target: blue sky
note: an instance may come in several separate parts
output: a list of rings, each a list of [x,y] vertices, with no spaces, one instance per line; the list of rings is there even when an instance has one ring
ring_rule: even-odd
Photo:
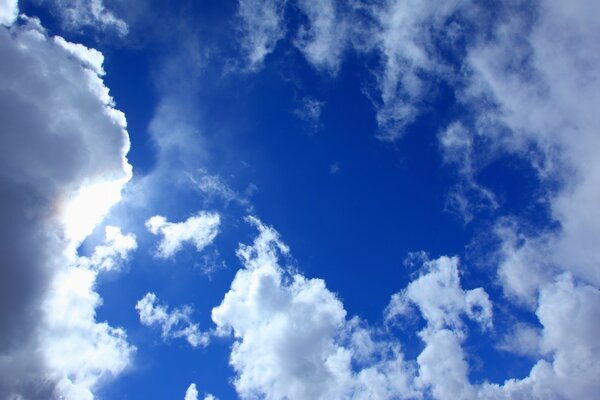
[[[0,287],[0,397],[10,399],[569,399],[594,398],[600,390],[600,350],[596,338],[600,328],[600,212],[599,116],[600,76],[598,8],[594,1],[427,1],[242,0],[236,1],[0,0],[0,170],[3,266]]]

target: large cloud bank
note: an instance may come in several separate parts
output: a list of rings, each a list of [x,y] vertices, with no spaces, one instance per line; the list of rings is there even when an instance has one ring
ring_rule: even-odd
[[[117,268],[135,246],[133,237],[121,234],[117,228],[108,228],[106,244],[90,257],[78,259],[76,249],[108,210],[120,197],[121,187],[131,178],[131,168],[125,157],[130,145],[124,115],[116,109],[102,78],[102,54],[81,45],[70,43],[59,37],[49,38],[37,19],[25,18],[10,25],[14,17],[4,18],[7,8],[2,6],[2,22],[9,27],[0,27],[0,184],[2,194],[0,251],[3,255],[0,280],[0,398],[50,399],[54,398],[89,399],[101,381],[124,371],[134,348],[127,344],[124,331],[95,320],[95,308],[102,302],[95,290],[95,278],[100,271]]]

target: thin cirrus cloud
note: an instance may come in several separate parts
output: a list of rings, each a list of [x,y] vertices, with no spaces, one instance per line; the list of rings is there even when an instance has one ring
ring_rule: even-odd
[[[153,234],[162,236],[155,255],[160,258],[170,258],[183,248],[184,243],[189,242],[195,247],[197,251],[201,251],[213,241],[219,232],[220,220],[220,216],[218,213],[200,212],[195,215],[182,222],[174,223],[167,221],[165,217],[158,215],[152,217],[146,221],[146,228]]]
[[[264,59],[275,49],[276,43],[285,36],[286,30],[283,18],[286,0],[241,0],[238,4],[238,16],[241,23],[240,30],[242,34],[241,45],[246,61],[246,65],[249,70],[255,70],[263,66]]]
[[[184,306],[180,308],[176,308],[170,311],[166,305],[159,304],[157,296],[153,293],[147,293],[143,298],[138,301],[135,307],[139,315],[140,322],[146,326],[158,326],[161,330],[161,335],[164,340],[179,338],[183,338],[193,347],[203,347],[209,344],[210,336],[207,332],[201,332],[198,324],[192,322],[191,317],[193,310],[190,306]]]
[[[84,28],[107,31],[112,31],[121,36],[125,36],[129,31],[129,26],[124,20],[115,15],[115,13],[105,6],[104,0],[52,0],[53,10],[58,14],[62,21],[64,27],[69,30],[78,31]]]
[[[102,57],[98,52],[68,42],[58,37],[50,39],[38,19],[25,17],[11,25],[14,18],[15,2],[9,2],[2,9],[2,23],[9,26],[0,28],[0,97],[1,131],[0,184],[3,194],[1,216],[3,221],[1,247],[4,260],[0,281],[0,397],[91,399],[99,385],[120,374],[128,365],[134,348],[128,344],[124,330],[96,321],[95,309],[102,302],[95,290],[96,278],[101,269],[115,269],[135,246],[133,238],[111,228],[104,250],[80,264],[76,249],[120,196],[121,187],[131,178],[131,168],[125,156],[130,146],[124,114],[116,109],[102,78]],[[97,187],[104,187],[110,195],[89,204],[80,200]],[[69,350],[79,352],[70,358],[63,358],[67,338],[79,344],[67,346]],[[80,355],[88,355],[93,362],[83,361]],[[117,250],[108,248],[127,242]]]

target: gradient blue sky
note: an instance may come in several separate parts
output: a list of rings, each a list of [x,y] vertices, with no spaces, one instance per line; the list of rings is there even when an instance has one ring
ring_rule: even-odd
[[[0,397],[11,399],[396,399],[593,399],[600,391],[600,251],[600,157],[600,102],[599,9],[594,1],[386,1],[238,0],[234,1],[11,0],[1,2],[0,101],[3,158],[0,182],[5,189],[3,247],[6,254],[0,325],[7,327],[0,343]]]

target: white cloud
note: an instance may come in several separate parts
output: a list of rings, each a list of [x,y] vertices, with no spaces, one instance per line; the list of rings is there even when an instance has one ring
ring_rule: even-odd
[[[337,3],[332,0],[327,0],[318,2],[307,0],[299,0],[298,4],[300,11],[304,13],[308,19],[309,24],[300,28],[296,42],[296,46],[303,52],[308,61],[316,67],[335,75],[339,69],[346,43],[348,34],[346,25],[347,21],[340,16],[336,9]]]
[[[18,15],[19,10],[18,9],[18,0],[0,0],[0,25],[10,26],[16,19]]]
[[[224,335],[231,332],[236,340],[229,360],[237,374],[234,384],[239,395],[243,398],[263,397],[267,399],[293,398],[300,399],[354,398],[359,399],[412,396],[413,367],[404,361],[398,346],[372,339],[370,330],[360,326],[358,319],[346,320],[346,313],[342,304],[320,279],[308,279],[279,265],[279,257],[288,254],[288,249],[275,231],[251,217],[251,222],[258,227],[260,233],[252,245],[240,245],[237,253],[244,266],[236,275],[221,304],[213,309],[212,316],[219,334]],[[357,373],[353,368],[353,361],[362,367]]]
[[[200,212],[184,221],[179,223],[172,223],[167,221],[165,217],[157,215],[147,220],[145,225],[150,232],[156,235],[162,235],[156,255],[161,258],[169,258],[176,254],[182,247],[185,242],[190,242],[196,247],[197,251],[201,251],[212,242],[219,232],[220,220],[219,213]]]
[[[114,271],[120,266],[119,262],[127,260],[129,253],[137,248],[137,243],[134,235],[123,235],[119,227],[109,226],[105,226],[105,245],[96,246],[94,251],[90,257],[79,257],[78,262],[79,266],[87,268],[93,268],[100,271]]]
[[[405,290],[393,296],[386,313],[386,318],[389,319],[406,314],[411,304],[416,305],[431,329],[439,330],[443,328],[458,329],[462,327],[461,317],[462,313],[477,322],[485,329],[492,327],[492,306],[487,293],[480,288],[465,291],[461,287],[458,266],[458,258],[444,256],[432,261],[426,260],[423,265],[423,272],[421,276],[410,283]]]
[[[561,225],[560,232],[535,239],[528,245],[539,248],[540,261],[557,265],[570,271],[577,277],[595,285],[600,285],[600,254],[593,238],[600,234],[600,214],[594,205],[600,197],[600,165],[595,150],[600,144],[598,129],[598,114],[594,105],[600,101],[600,73],[597,67],[600,63],[600,58],[593,49],[600,34],[600,29],[590,18],[598,9],[594,1],[583,1],[576,8],[553,0],[540,3],[539,18],[532,27],[526,27],[517,14],[500,26],[493,41],[484,43],[469,54],[469,63],[474,72],[467,99],[478,101],[483,96],[491,97],[499,107],[491,110],[482,109],[487,125],[504,125],[510,129],[510,134],[499,138],[495,136],[498,129],[482,129],[482,133],[501,145],[502,149],[526,157],[536,169],[543,184],[560,182],[561,189],[547,194],[552,215]],[[524,68],[511,68],[509,60],[523,60]]]
[[[468,381],[468,367],[462,347],[462,343],[468,335],[462,320],[463,315],[477,322],[484,330],[492,328],[492,305],[486,292],[481,288],[463,290],[461,286],[457,258],[443,256],[434,260],[424,259],[420,276],[408,284],[406,289],[394,295],[386,311],[387,321],[407,314],[411,305],[415,305],[427,323],[424,329],[418,333],[426,346],[417,358],[419,370],[416,386],[421,390],[431,389],[434,397],[440,399],[452,398],[461,399],[475,399],[475,390]]]
[[[65,27],[72,30],[79,30],[82,28],[88,28],[108,30],[114,30],[118,35],[123,36],[127,34],[129,30],[128,24],[123,20],[117,17],[113,12],[106,8],[103,0],[53,0],[55,10],[62,19]]]
[[[238,5],[238,14],[241,24],[240,28],[241,32],[241,45],[247,59],[249,70],[255,70],[261,67],[265,59],[275,48],[278,41],[282,39],[285,35],[284,11],[286,0],[239,0]]]
[[[3,333],[0,343],[0,397],[51,398],[63,395],[76,399],[89,399],[99,383],[125,369],[132,348],[127,344],[123,330],[95,321],[94,309],[101,301],[93,289],[97,270],[78,265],[76,249],[113,204],[119,200],[121,188],[131,178],[131,168],[125,157],[129,147],[125,116],[117,110],[107,88],[99,75],[101,58],[97,52],[48,38],[39,20],[24,17],[20,23],[9,28],[0,27],[0,147],[0,185],[3,195],[0,216],[3,222],[0,245],[4,261],[0,282],[0,328]],[[80,356],[65,361],[51,353],[65,345],[65,338],[71,338],[70,349],[80,349],[83,354],[93,355],[93,360],[88,360],[89,368],[82,366]],[[100,195],[91,203],[83,201],[90,191]],[[118,261],[114,258],[110,263],[115,267]],[[71,311],[74,318],[65,321]]]
[[[193,382],[188,388],[186,391],[184,400],[198,400],[198,392],[195,384]]]
[[[375,53],[380,57],[380,62],[374,69],[375,87],[365,89],[375,106],[377,122],[380,130],[378,136],[383,140],[395,140],[403,134],[406,126],[413,122],[419,113],[424,99],[433,88],[431,75],[443,80],[448,68],[436,53],[434,37],[440,36],[451,42],[452,33],[446,24],[462,5],[470,2],[460,0],[445,2],[441,5],[436,1],[396,0],[370,4],[336,2],[330,0],[321,2],[299,1],[299,9],[307,16],[308,24],[301,26],[296,43],[310,63],[318,69],[334,74],[339,70],[346,48],[350,47],[364,55]]]
[[[503,350],[514,353],[523,355],[538,356],[540,352],[540,342],[541,338],[540,331],[532,326],[525,323],[517,323],[504,337],[498,347]]]
[[[93,399],[93,391],[102,380],[119,375],[128,365],[135,348],[127,343],[125,331],[121,328],[113,328],[105,322],[95,322],[95,310],[102,302],[102,298],[94,291],[98,274],[103,271],[116,269],[128,257],[128,253],[136,247],[135,238],[131,235],[123,235],[117,227],[106,227],[106,244],[96,247],[92,257],[80,259],[78,263],[57,275],[52,284],[43,308],[45,315],[41,344],[46,363],[58,381],[56,390],[63,396],[72,399]]]
[[[193,310],[190,306],[185,306],[169,311],[167,306],[157,304],[158,300],[154,293],[147,293],[143,298],[138,301],[135,307],[139,314],[140,322],[146,326],[157,326],[161,328],[161,335],[164,340],[168,340],[174,338],[184,338],[192,347],[201,347],[205,346],[209,343],[210,337],[208,333],[200,331],[198,324],[192,322],[191,317]]]
[[[198,396],[199,394],[195,384],[193,382],[188,388],[186,392],[184,400],[198,400],[199,398]],[[206,394],[204,398],[204,400],[218,400],[216,397],[211,394]]]

